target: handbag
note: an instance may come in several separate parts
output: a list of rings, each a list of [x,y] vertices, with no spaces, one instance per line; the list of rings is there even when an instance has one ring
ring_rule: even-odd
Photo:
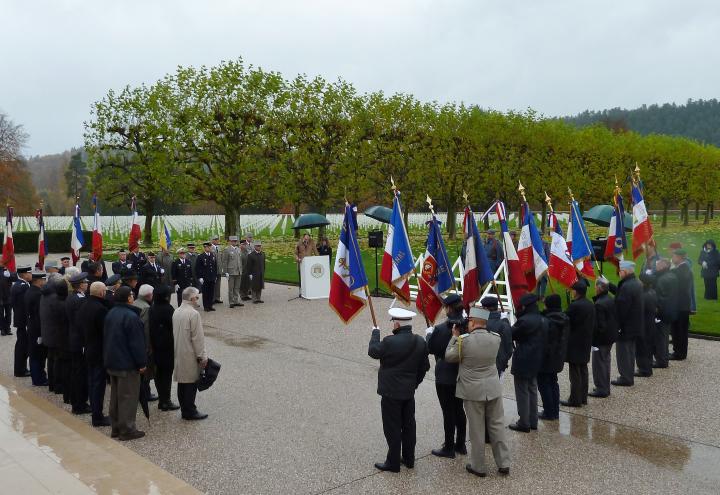
[[[201,370],[200,376],[196,383],[198,390],[202,391],[206,390],[212,386],[216,380],[220,370],[222,366],[217,362],[209,358],[208,359],[207,364],[205,368]]]

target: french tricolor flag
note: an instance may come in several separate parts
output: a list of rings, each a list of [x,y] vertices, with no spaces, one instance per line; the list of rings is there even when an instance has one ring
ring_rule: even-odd
[[[463,283],[463,305],[467,308],[471,307],[481,296],[481,288],[486,284],[494,280],[494,276],[481,241],[472,210],[466,206],[463,222],[463,230],[465,242],[465,257],[463,261],[464,270]]]
[[[329,305],[347,325],[365,306],[367,299],[366,288],[368,284],[356,234],[357,229],[355,208],[346,203],[344,218],[337,249],[335,263],[330,288]]]
[[[141,230],[136,205],[136,197],[133,195],[131,204],[132,216],[132,220],[131,229],[129,235],[128,246],[130,251],[132,251],[139,246],[139,242],[141,238]]]
[[[642,193],[638,185],[633,183],[631,195],[632,195],[633,209],[632,213],[633,221],[633,227],[632,246],[633,258],[635,259],[643,253],[647,244],[652,240],[653,232]]]
[[[73,266],[75,266],[80,257],[80,250],[84,244],[84,240],[83,236],[79,210],[79,205],[75,204],[75,212],[73,217],[71,239],[71,255]]]
[[[37,268],[40,270],[44,270],[44,260],[48,253],[45,231],[43,209],[41,208],[36,211],[36,217],[38,224],[39,229],[38,240],[38,261]]]
[[[499,220],[503,236],[503,244],[505,252],[505,260],[507,265],[506,280],[509,286],[514,308],[520,307],[520,298],[529,291],[527,281],[520,259],[510,236],[506,219],[506,211],[504,203],[498,201],[495,206],[497,215]]]
[[[13,232],[13,208],[8,205],[7,208],[6,223],[4,231],[4,240],[2,250],[2,259],[4,267],[10,272],[16,272],[16,265],[14,249]]]
[[[550,256],[548,270],[549,276],[556,280],[566,287],[572,286],[577,280],[577,275],[575,267],[570,258],[569,250],[560,225],[555,213],[551,211],[548,217],[548,227],[551,237]]]
[[[568,230],[566,239],[566,243],[570,257],[577,270],[582,276],[592,279],[596,277],[592,264],[590,260],[592,253],[584,223],[577,202],[572,199],[571,206],[570,219],[568,223]]]
[[[94,194],[92,200],[94,211],[94,215],[92,239],[92,245],[93,259],[97,261],[101,260],[103,255],[103,243],[101,221],[96,194]]]
[[[408,304],[410,300],[409,278],[414,269],[414,262],[406,229],[404,224],[399,195],[401,194],[396,190],[394,198],[391,219],[388,229],[388,234],[380,272],[380,279],[399,299]]]
[[[532,292],[535,288],[538,281],[548,269],[547,260],[545,256],[541,237],[536,227],[534,217],[527,201],[524,201],[522,207],[522,227],[520,237],[518,244],[518,256],[527,279],[528,290]]]

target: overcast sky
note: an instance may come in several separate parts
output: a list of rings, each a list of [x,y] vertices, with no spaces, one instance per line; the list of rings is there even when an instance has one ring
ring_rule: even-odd
[[[300,73],[347,79],[361,91],[410,92],[422,100],[461,101],[499,110],[532,108],[548,116],[572,114],[585,110],[712,98],[720,97],[720,1],[612,0],[599,1],[485,0],[261,0],[125,0],[114,2],[95,0],[0,0],[0,108],[30,133],[27,155],[52,153],[82,145],[82,124],[89,116],[90,105],[112,88],[153,82],[180,65],[209,65],[242,56],[247,63],[282,72],[288,78]]]

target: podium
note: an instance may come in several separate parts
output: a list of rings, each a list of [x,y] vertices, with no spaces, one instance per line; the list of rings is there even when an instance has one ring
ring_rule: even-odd
[[[300,266],[301,282],[301,296],[305,299],[318,299],[329,298],[330,284],[329,256],[308,256],[302,259]]]

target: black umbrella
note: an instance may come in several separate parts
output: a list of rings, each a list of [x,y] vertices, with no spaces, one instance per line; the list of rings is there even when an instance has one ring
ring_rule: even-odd
[[[295,221],[292,228],[295,229],[308,228],[312,228],[330,225],[330,223],[325,216],[315,213],[307,213],[299,216]]]
[[[583,219],[598,226],[608,227],[614,212],[614,207],[610,205],[595,205],[583,214]],[[624,227],[626,231],[631,232],[632,230],[632,218],[629,213],[625,212],[624,219]]]
[[[384,223],[390,223],[392,213],[392,209],[384,206],[372,206],[365,210],[364,214],[369,217]]]
[[[149,380],[145,377],[144,373],[141,377],[141,382],[139,398],[139,402],[142,408],[145,417],[149,420],[149,392],[150,394]]]

